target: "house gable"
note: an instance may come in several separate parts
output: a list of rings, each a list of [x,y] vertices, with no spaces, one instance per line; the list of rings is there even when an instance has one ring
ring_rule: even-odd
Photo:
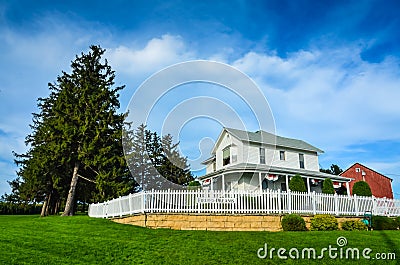
[[[323,151],[301,140],[282,137],[264,131],[250,132],[229,128],[223,128],[212,150],[212,157],[203,162],[207,166],[206,170],[207,174],[235,164],[243,163],[260,164],[265,164],[273,166],[297,169],[303,168],[314,171],[319,171],[318,154],[323,152]]]

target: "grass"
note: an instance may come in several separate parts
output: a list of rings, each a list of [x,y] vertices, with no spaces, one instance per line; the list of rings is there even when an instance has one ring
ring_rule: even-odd
[[[378,252],[385,253],[395,253],[398,263],[400,258],[400,231],[371,231],[291,232],[222,232],[200,231],[177,231],[166,229],[159,229],[155,230],[127,225],[118,224],[108,220],[90,218],[86,216],[62,217],[51,217],[41,218],[37,216],[0,216],[0,264],[175,264],[365,264],[398,264],[395,260],[380,262],[376,260],[370,262],[362,258],[360,260],[330,259],[327,252],[323,260],[282,260],[278,258],[275,251],[274,259],[259,259],[256,251],[267,243],[269,248],[284,248],[289,249],[295,247],[300,250],[304,248],[315,248],[319,253],[323,247],[337,247],[336,240],[340,235],[346,237],[348,243],[347,248],[357,248],[361,250],[368,247],[372,249],[371,258]]]

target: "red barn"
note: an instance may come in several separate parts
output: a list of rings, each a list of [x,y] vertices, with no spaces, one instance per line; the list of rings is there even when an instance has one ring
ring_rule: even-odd
[[[354,179],[349,184],[350,191],[352,195],[352,190],[355,182],[360,181],[364,181],[368,183],[371,189],[373,196],[382,198],[384,197],[393,199],[392,184],[391,186],[392,179],[385,176],[359,163],[356,163],[342,173],[340,175],[345,177]]]

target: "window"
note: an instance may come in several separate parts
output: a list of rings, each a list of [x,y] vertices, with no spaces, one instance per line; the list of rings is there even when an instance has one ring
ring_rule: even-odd
[[[299,162],[300,168],[304,169],[305,167],[304,158],[304,154],[299,154]]]
[[[355,168],[355,172],[358,172],[356,173],[360,172],[360,168]]]
[[[223,166],[230,164],[230,147],[226,147],[228,148],[223,149]]]
[[[265,160],[265,148],[260,147],[259,149],[260,157],[260,164],[264,164],[266,163]]]
[[[280,160],[286,160],[285,157],[285,151],[280,151]]]

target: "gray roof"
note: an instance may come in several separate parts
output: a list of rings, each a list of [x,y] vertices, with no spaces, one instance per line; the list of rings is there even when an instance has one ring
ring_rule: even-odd
[[[272,134],[261,130],[255,132],[251,132],[230,128],[224,128],[226,131],[240,140],[243,141],[271,145],[275,145],[279,147],[283,147],[295,149],[304,150],[321,153],[324,153],[320,148],[315,147],[308,143],[301,140],[283,137]]]

